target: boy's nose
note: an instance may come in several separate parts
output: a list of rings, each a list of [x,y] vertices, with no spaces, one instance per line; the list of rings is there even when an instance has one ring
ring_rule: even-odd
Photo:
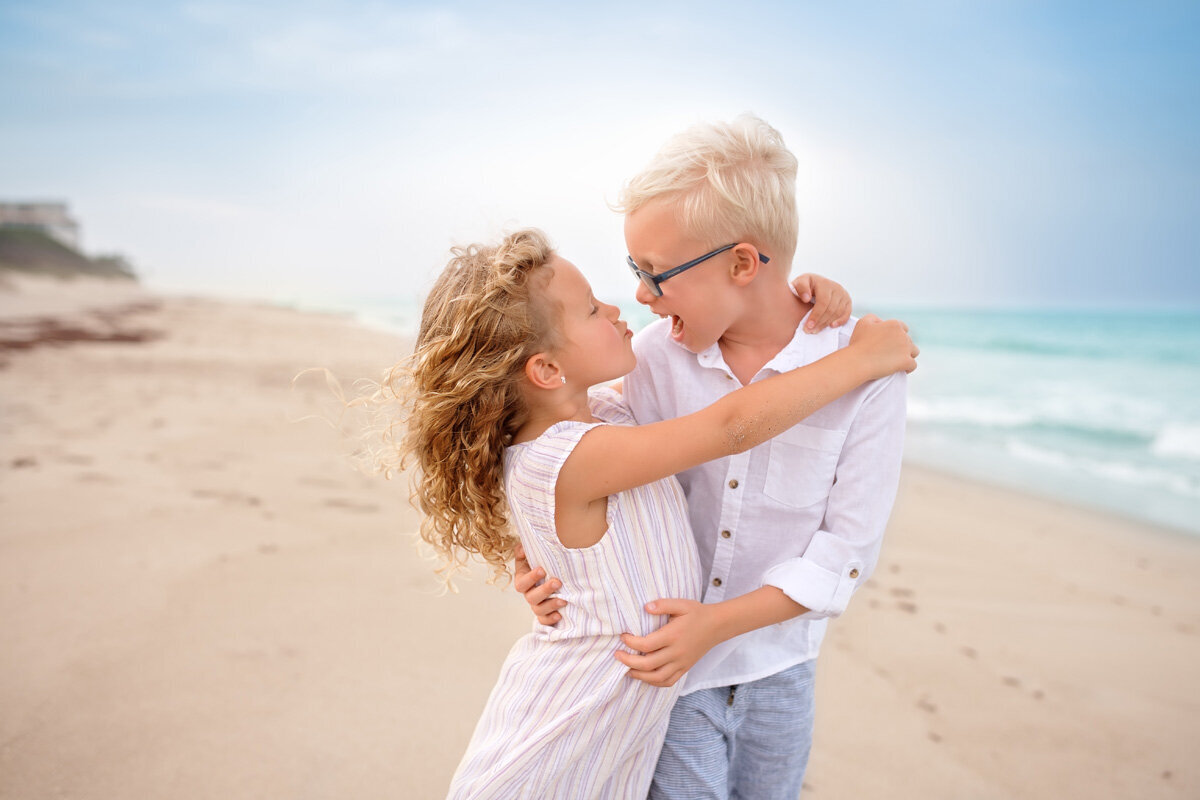
[[[643,282],[639,279],[635,292],[635,299],[641,304],[649,306],[654,301],[655,296]]]

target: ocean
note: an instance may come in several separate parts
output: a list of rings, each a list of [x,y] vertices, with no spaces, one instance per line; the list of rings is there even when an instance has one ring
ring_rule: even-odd
[[[876,313],[905,319],[923,353],[910,383],[906,457],[914,462],[1200,534],[1200,311],[962,311],[891,308]]]
[[[906,460],[957,474],[1111,512],[1200,535],[1200,311],[946,310],[889,307],[868,310],[905,319],[922,351],[919,368],[910,379]],[[414,333],[419,317],[418,299],[372,297],[331,304],[343,310],[353,310],[365,323],[404,333]],[[635,330],[654,318],[631,301],[621,307]]]

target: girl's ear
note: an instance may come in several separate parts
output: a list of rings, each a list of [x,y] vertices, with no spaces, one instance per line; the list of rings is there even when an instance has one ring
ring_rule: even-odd
[[[730,277],[738,286],[744,286],[750,283],[757,275],[761,264],[758,251],[754,246],[748,243],[740,243],[731,251],[736,258],[730,269]]]
[[[542,389],[553,389],[562,386],[562,377],[560,368],[547,353],[537,353],[526,360],[524,371],[527,378],[534,387]]]

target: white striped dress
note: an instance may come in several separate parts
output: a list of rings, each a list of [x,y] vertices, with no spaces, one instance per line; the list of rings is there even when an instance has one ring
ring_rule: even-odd
[[[608,497],[608,529],[601,540],[589,548],[569,549],[560,544],[554,526],[554,491],[559,470],[582,436],[598,424],[567,421],[555,424],[536,440],[509,447],[505,459],[505,486],[513,524],[531,563],[563,581],[560,595],[568,602],[556,627],[537,625],[511,649],[465,754],[451,783],[449,799],[571,798],[645,798],[650,785],[672,707],[683,683],[660,689],[626,676],[627,668],[614,658],[623,632],[645,635],[661,627],[666,618],[647,614],[642,606],[651,599],[671,597],[700,599],[700,568],[682,491],[673,477]],[[592,394],[593,415],[607,423],[634,424],[617,394],[607,391]]]

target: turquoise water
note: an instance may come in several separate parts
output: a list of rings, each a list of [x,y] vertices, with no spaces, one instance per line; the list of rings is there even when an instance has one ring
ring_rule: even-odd
[[[917,461],[1200,534],[1200,312],[1026,311],[935,311],[894,308],[885,313],[907,320],[922,351],[920,367],[911,379],[906,456]]]
[[[866,310],[907,320],[922,351],[919,370],[911,377],[906,458],[919,463],[1200,534],[1200,312],[1012,311],[933,310],[893,307]],[[353,310],[368,323],[407,333],[414,331],[420,314],[417,298],[350,298],[336,306]],[[630,301],[622,307],[634,328],[651,321],[653,316]]]

